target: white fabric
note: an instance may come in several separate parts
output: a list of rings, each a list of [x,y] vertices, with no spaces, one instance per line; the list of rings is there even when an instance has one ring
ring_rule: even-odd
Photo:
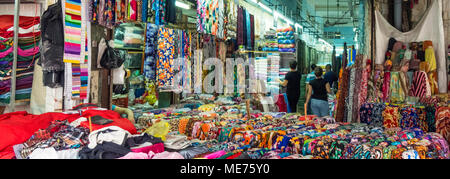
[[[119,85],[121,84],[125,84],[125,75],[126,73],[124,68],[124,64],[123,64],[118,68],[112,69],[113,80],[113,84]]]
[[[115,143],[119,145],[122,145],[127,138],[127,137],[131,135],[129,132],[119,127],[115,126],[110,126],[92,132],[89,136],[89,142],[88,147],[91,149],[95,148],[97,144],[101,144],[104,142],[110,142]],[[111,131],[106,131],[109,130]]]
[[[436,60],[438,68],[437,70],[438,76],[438,84],[440,93],[447,93],[447,82],[446,55],[445,53],[446,49],[445,44],[443,23],[442,16],[442,1],[438,0],[434,0],[432,6],[428,10],[423,18],[414,29],[409,32],[404,33],[399,31],[394,27],[383,17],[379,11],[376,11],[376,55],[375,64],[383,64],[388,44],[389,38],[394,38],[398,41],[401,41],[405,43],[414,42],[418,42],[422,41],[431,40],[435,49],[436,53]]]
[[[81,117],[76,120],[70,123],[69,125],[76,128],[77,127],[81,124],[81,122],[87,121],[87,118],[83,117]]]
[[[29,159],[79,159],[79,157],[78,155],[81,148],[77,149],[72,149],[57,151],[52,147],[48,147],[50,148],[38,148],[33,151],[29,156]]]
[[[27,29],[22,29],[24,28],[19,27],[19,34],[24,34],[34,32],[32,33],[40,32],[40,27],[39,29],[40,24],[35,24],[37,25],[31,26],[31,27]],[[7,29],[8,32],[14,32],[14,27],[10,27],[12,28]]]

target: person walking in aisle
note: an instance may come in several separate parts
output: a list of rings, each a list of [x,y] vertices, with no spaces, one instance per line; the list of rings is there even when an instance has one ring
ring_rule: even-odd
[[[306,86],[305,93],[305,97],[306,99],[309,92],[309,88],[308,87],[310,82],[316,78],[315,73],[315,68],[317,67],[316,64],[312,64],[311,67],[311,71],[312,69],[311,73],[308,74],[306,78]],[[306,109],[307,109],[307,113],[311,113],[312,112],[311,109],[311,104],[309,103]]]
[[[331,67],[333,67],[329,64],[327,64],[326,67],[326,71],[324,77],[325,80],[329,83],[331,88],[336,87],[332,85],[336,85],[335,81],[336,82],[338,81],[338,77],[336,73],[333,71],[332,71]]]
[[[286,92],[288,100],[289,105],[291,109],[291,113],[296,113],[297,111],[297,104],[299,100],[300,94],[300,84],[301,76],[300,72],[297,71],[297,63],[296,61],[292,61],[291,63],[290,61],[290,72],[287,73],[284,81],[279,80],[280,84],[285,87],[287,87],[287,91]]]
[[[318,117],[322,117],[327,116],[329,115],[329,111],[328,98],[327,93],[332,94],[331,90],[330,85],[326,80],[322,78],[323,72],[322,68],[317,66],[314,72],[315,72],[316,79],[312,80],[308,85],[308,92],[305,105],[309,105],[308,103],[310,102],[312,113]]]

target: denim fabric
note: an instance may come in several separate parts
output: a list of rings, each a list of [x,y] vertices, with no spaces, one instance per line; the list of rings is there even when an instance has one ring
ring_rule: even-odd
[[[329,111],[328,102],[326,101],[314,99],[311,99],[311,108],[313,115],[320,117],[328,116],[329,115]]]

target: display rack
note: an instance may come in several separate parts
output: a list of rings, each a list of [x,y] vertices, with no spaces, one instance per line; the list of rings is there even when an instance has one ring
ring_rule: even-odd
[[[18,105],[25,105],[30,103],[25,101],[15,103],[16,102],[16,72],[17,68],[18,50],[18,38],[19,26],[20,8],[20,4],[38,4],[40,9],[40,13],[39,16],[41,16],[43,12],[43,7],[44,9],[43,3],[47,3],[43,0],[0,0],[0,5],[3,4],[14,4],[14,26],[13,47],[13,64],[11,73],[11,77],[10,102],[9,104],[1,103],[0,102],[0,106],[5,106],[9,105],[10,111],[10,112],[14,112],[15,110],[15,106]]]

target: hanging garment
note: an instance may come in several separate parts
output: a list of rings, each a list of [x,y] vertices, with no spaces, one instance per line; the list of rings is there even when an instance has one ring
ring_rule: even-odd
[[[49,6],[47,10],[43,14],[41,19],[42,45],[42,54],[40,60],[38,61],[38,65],[42,66],[43,71],[51,72],[52,71],[63,71],[64,69],[63,59],[64,49],[64,41],[62,12],[61,1],[54,4]]]

